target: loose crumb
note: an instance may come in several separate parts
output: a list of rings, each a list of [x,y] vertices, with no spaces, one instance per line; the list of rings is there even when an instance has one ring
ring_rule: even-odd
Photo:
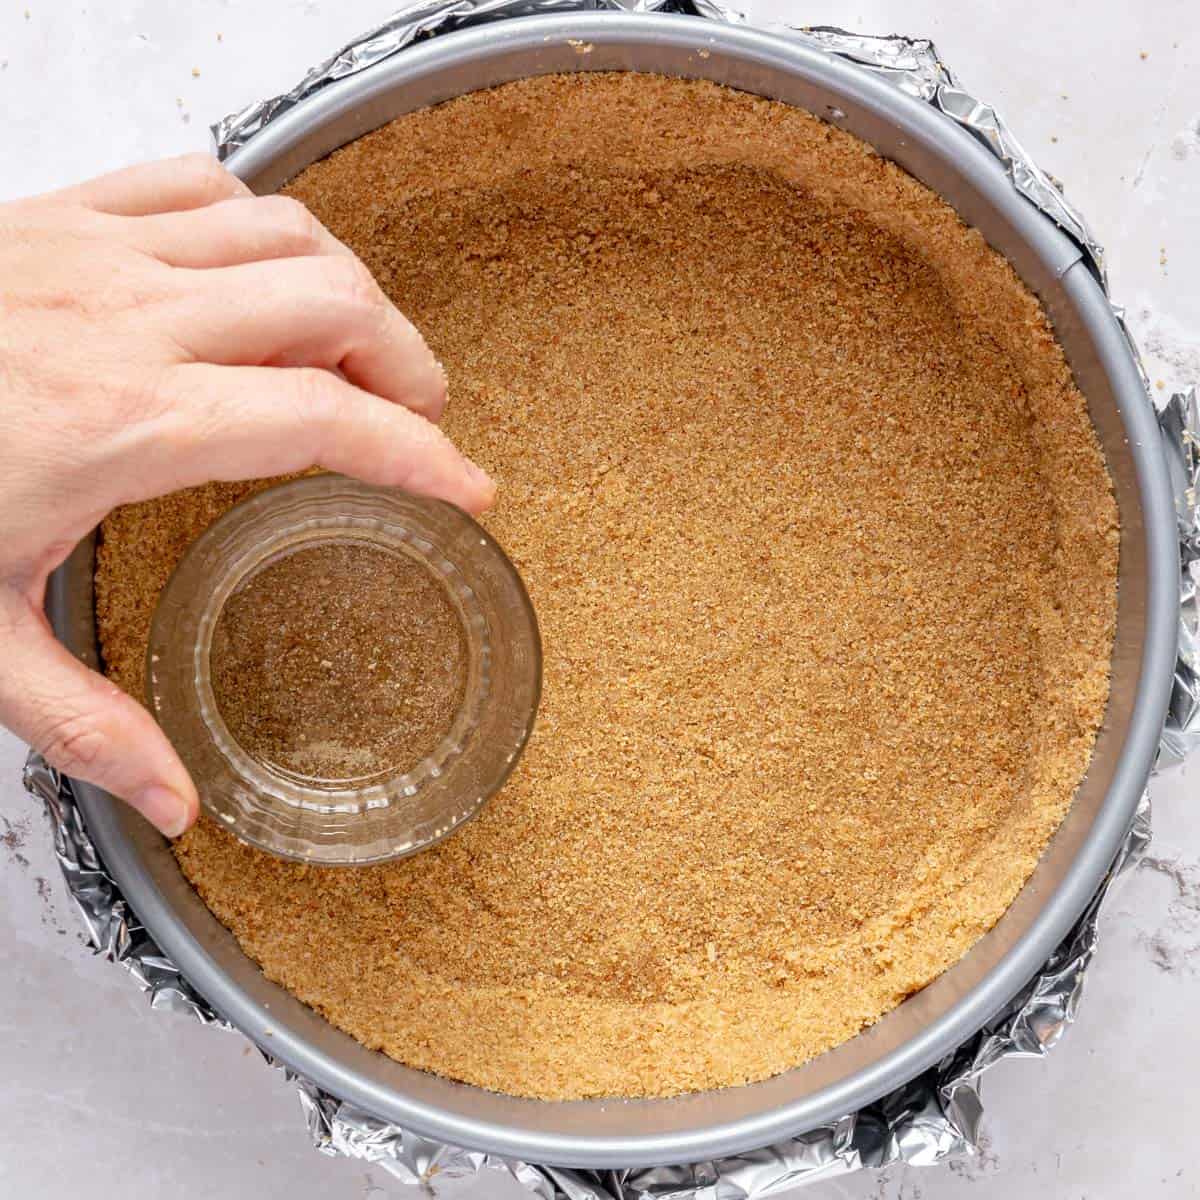
[[[665,1095],[762,1079],[848,1039],[955,962],[995,922],[1029,876],[1084,773],[1107,694],[1116,595],[1117,515],[1098,443],[1045,316],[1009,266],[923,186],[846,133],[793,108],[701,82],[592,73],[521,81],[400,118],[306,170],[287,188],[365,260],[394,302],[417,322],[454,382],[445,431],[500,481],[499,503],[485,522],[518,564],[538,612],[546,658],[539,724],[514,777],[470,825],[428,852],[386,865],[343,872],[287,863],[246,847],[205,818],[175,846],[183,871],[264,972],[359,1040],[410,1065],[511,1094],[551,1098]],[[96,609],[107,669],[125,689],[140,695],[148,623],[160,588],[189,541],[256,484],[215,484],[116,511],[103,523]]]
[[[252,758],[302,776],[325,780],[345,780],[410,771],[446,736],[462,703],[467,675],[467,643],[452,600],[439,581],[414,559],[361,544],[333,543],[299,549],[258,571],[227,599],[214,628],[210,660],[214,698],[231,735]]]

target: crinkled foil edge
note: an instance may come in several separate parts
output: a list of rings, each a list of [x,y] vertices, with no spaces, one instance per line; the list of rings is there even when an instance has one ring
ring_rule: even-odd
[[[431,1190],[439,1182],[483,1173],[508,1175],[541,1200],[682,1200],[719,1195],[724,1200],[750,1200],[859,1169],[883,1167],[899,1162],[923,1166],[978,1149],[981,1115],[980,1078],[1001,1059],[1044,1056],[1073,1021],[1089,965],[1097,949],[1097,919],[1114,881],[1142,857],[1150,838],[1150,801],[1143,795],[1130,830],[1104,882],[1079,921],[1038,974],[997,1017],[947,1059],[870,1106],[785,1141],[732,1157],[686,1165],[599,1172],[551,1167],[510,1160],[425,1139],[336,1098],[263,1053],[296,1084],[310,1136],[319,1152],[375,1163],[403,1183]],[[70,782],[33,753],[25,766],[24,786],[43,802],[52,827],[57,860],[94,952],[125,968],[149,998],[151,1008],[179,1013],[226,1030],[234,1030],[192,987],[138,920],[104,866],[87,831]]]
[[[541,1200],[671,1200],[720,1195],[723,1200],[750,1200],[855,1170],[901,1162],[923,1166],[979,1149],[982,1075],[1004,1058],[1044,1056],[1073,1021],[1097,942],[1097,919],[1114,881],[1141,857],[1150,839],[1150,804],[1144,795],[1121,851],[1089,907],[1040,972],[994,1020],[944,1061],[873,1105],[784,1142],[734,1157],[688,1165],[603,1172],[561,1169],[507,1160],[424,1139],[348,1104],[292,1073],[316,1149],[378,1164],[404,1183],[429,1189],[442,1181],[486,1173],[505,1173]],[[778,26],[776,31],[863,68],[931,105],[970,132],[1004,164],[1014,187],[1072,237],[1107,290],[1104,251],[1054,179],[1035,165],[996,111],[964,90],[927,39],[864,36],[826,27]],[[140,923],[97,855],[68,781],[32,754],[25,768],[25,787],[45,803],[63,876],[95,952],[124,967],[150,998],[151,1007],[184,1013],[207,1024],[231,1028],[192,987]],[[212,126],[217,153],[222,161],[267,125],[324,86],[363,70],[428,37],[497,19],[558,12],[619,11],[684,13],[740,24],[742,13],[714,0],[423,0],[403,8],[314,68],[290,92],[249,106]],[[1175,494],[1181,556],[1180,644],[1173,694],[1160,748],[1159,766],[1180,761],[1200,740],[1200,530],[1196,492],[1200,477],[1200,406],[1193,388],[1173,395],[1158,419]],[[1120,308],[1113,309],[1128,335]]]

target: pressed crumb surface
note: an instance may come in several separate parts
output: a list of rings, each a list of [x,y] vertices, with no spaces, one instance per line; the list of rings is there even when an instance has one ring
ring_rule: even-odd
[[[857,140],[798,110],[708,84],[631,75],[576,75],[519,82],[402,118],[310,167],[287,188],[360,254],[445,363],[453,389],[444,427],[501,485],[488,525],[520,568],[539,615],[546,657],[539,725],[513,778],[472,824],[418,857],[353,872],[304,868],[251,850],[205,819],[175,847],[186,876],[267,974],[363,1042],[412,1065],[513,1094],[550,1098],[661,1095],[763,1079],[849,1038],[955,962],[1005,912],[1067,810],[1104,711],[1115,611],[1118,520],[1098,442],[1043,312],[1006,263],[931,192]],[[113,678],[139,695],[148,626],[158,592],[185,546],[252,485],[217,484],[117,511],[105,522],[96,579],[103,652]]]
[[[225,602],[213,632],[210,667],[214,698],[231,735],[251,757],[303,777],[342,781],[410,770],[435,748],[450,729],[463,700],[467,675],[467,645],[460,621],[449,594],[427,568],[408,556],[359,543],[335,542],[297,549],[271,562],[247,579]]]

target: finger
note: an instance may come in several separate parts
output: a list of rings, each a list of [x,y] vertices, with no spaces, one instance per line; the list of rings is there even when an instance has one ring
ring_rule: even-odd
[[[361,262],[352,257],[317,256],[285,259],[189,273],[172,324],[173,337],[196,359],[226,365],[255,365],[336,367],[356,385],[407,407],[436,422],[443,413],[446,395],[446,376],[418,331],[390,302]]]
[[[128,444],[129,464],[115,464],[110,477],[137,491],[114,498],[118,503],[139,500],[212,480],[239,480],[294,472],[317,466],[369,482],[445,499],[474,514],[484,511],[494,500],[495,486],[487,474],[459,452],[438,427],[416,413],[356,387],[331,372],[313,368],[240,367],[193,363],[170,368],[161,382],[161,415],[136,431]]]
[[[0,721],[44,756],[49,764],[70,777],[96,785],[129,802],[167,836],[177,837],[197,819],[198,795],[180,759],[148,711],[110,682],[85,667],[55,639],[42,614],[17,593],[8,588],[0,598],[0,654],[6,666],[0,678]]]
[[[104,213],[132,216],[197,209],[228,199],[252,196],[250,189],[207,154],[197,153],[137,165],[102,176],[56,193],[57,198],[80,204]]]
[[[125,236],[133,246],[171,266],[194,269],[223,267],[265,260],[323,254],[353,257],[352,252],[332,235],[300,202],[281,194],[254,198],[249,204],[243,199],[228,200],[185,212],[171,212],[132,219],[126,223]]]

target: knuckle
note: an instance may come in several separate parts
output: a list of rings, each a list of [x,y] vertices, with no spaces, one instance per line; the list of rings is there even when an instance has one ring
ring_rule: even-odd
[[[173,374],[166,365],[147,370],[121,382],[111,395],[111,406],[125,425],[139,425],[144,422],[153,420],[171,412],[176,406],[176,396],[172,386]]]
[[[279,195],[260,198],[255,202],[275,233],[281,237],[291,251],[298,254],[313,254],[320,248],[322,228],[317,220],[305,205],[291,197]]]
[[[0,643],[22,636],[26,633],[26,627],[30,619],[30,607],[28,602],[15,585],[13,581],[8,579],[0,579]]]
[[[319,436],[338,425],[342,410],[342,396],[334,378],[326,371],[319,368],[295,368],[292,375],[294,382],[294,399],[303,427]]]
[[[180,168],[185,172],[190,184],[207,203],[227,197],[238,190],[233,176],[212,157],[202,152],[194,152],[182,156],[179,160]]]
[[[330,292],[336,297],[367,313],[374,314],[382,311],[384,300],[382,292],[368,269],[359,259],[339,256],[329,258],[322,266]]]
[[[69,776],[90,774],[102,757],[107,741],[105,735],[87,715],[74,714],[56,719],[45,727],[34,740],[35,746],[51,766]]]

